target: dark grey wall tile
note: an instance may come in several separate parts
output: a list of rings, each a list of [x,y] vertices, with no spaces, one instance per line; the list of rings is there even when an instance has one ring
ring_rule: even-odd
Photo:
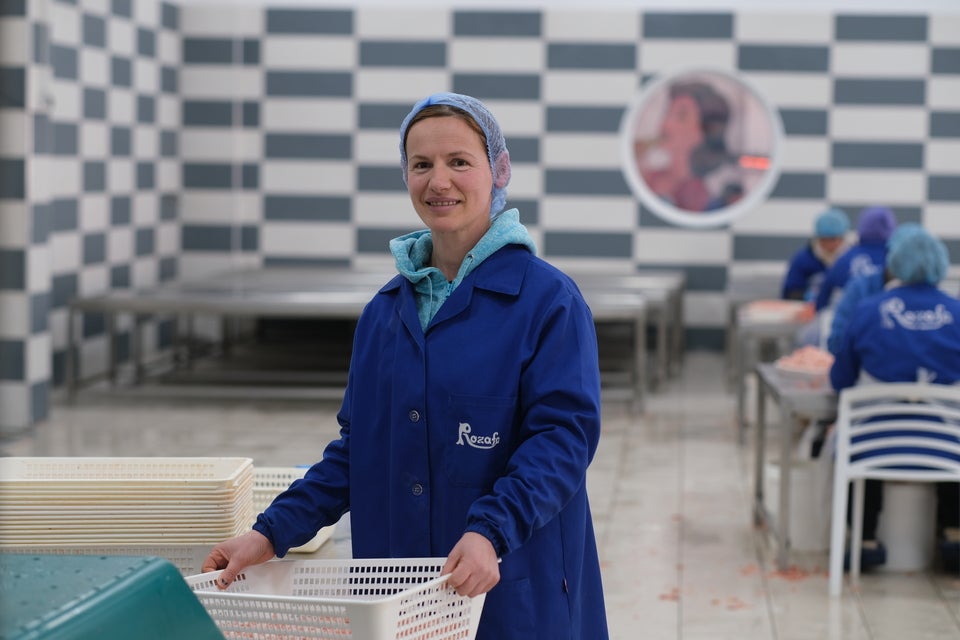
[[[821,173],[783,172],[780,176],[772,192],[770,197],[781,198],[824,198],[826,189],[826,175]]]
[[[562,107],[556,106],[547,108],[546,117],[546,131],[581,132],[602,132],[607,133],[619,131],[624,109],[618,107]]]
[[[106,165],[104,161],[84,161],[82,170],[83,174],[83,190],[86,192],[98,192],[106,190]]]
[[[298,220],[321,221],[340,221],[349,222],[351,218],[351,199],[347,197],[324,196],[278,195],[268,195],[264,196],[263,214],[265,220]]]
[[[853,104],[876,105],[880,104],[897,105],[924,105],[926,100],[926,88],[924,80],[916,79],[879,79],[839,78],[834,81],[834,100],[836,104]]]
[[[352,34],[354,29],[353,11],[348,10],[295,9],[277,8],[279,9],[267,9],[266,18],[267,33],[271,34],[348,35]]]
[[[155,98],[153,96],[145,95],[137,95],[137,122],[140,123],[148,123],[147,124],[155,122],[156,116]]]
[[[156,53],[156,37],[154,32],[141,26],[137,31],[137,51],[140,56],[149,57],[155,57]]]
[[[368,191],[406,191],[401,170],[399,166],[381,167],[376,167],[362,166],[357,168],[357,188],[359,192]]]
[[[265,267],[336,267],[341,268],[350,266],[350,261],[338,258],[291,257],[274,257],[268,256],[264,258],[263,263]]]
[[[111,226],[124,226],[130,224],[132,216],[132,204],[130,196],[112,196],[110,205],[111,217]]]
[[[22,200],[25,196],[25,166],[24,159],[0,158],[0,199],[13,199]]]
[[[161,282],[165,282],[176,279],[178,274],[178,263],[176,257],[171,256],[160,258],[158,265],[158,277]]]
[[[185,224],[182,228],[181,235],[181,244],[184,251],[205,251],[228,252],[233,248],[233,230],[230,226]]]
[[[828,116],[826,110],[818,109],[779,109],[786,135],[826,135],[828,131]]]
[[[687,350],[698,350],[721,351],[725,351],[726,339],[724,328],[713,328],[693,327],[685,329],[684,336],[684,343]]]
[[[360,103],[358,107],[358,124],[361,129],[388,129],[398,131],[401,123],[411,109],[412,104],[371,104]]]
[[[21,381],[25,379],[25,345],[23,341],[15,340],[0,339],[0,380],[11,381]]]
[[[834,142],[832,146],[832,167],[837,168],[853,167],[872,168],[893,168],[922,169],[924,162],[924,145],[920,143],[880,143],[858,142]]]
[[[257,128],[260,124],[260,106],[258,102],[246,101],[241,104],[241,116],[242,126],[248,128]]]
[[[106,22],[103,17],[95,15],[84,13],[82,17],[82,41],[84,45],[102,48],[106,47]]]
[[[8,16],[12,17],[19,16],[27,16],[26,5],[26,0],[5,0],[0,3],[0,16]]]
[[[480,99],[502,99],[539,100],[541,96],[540,79],[539,74],[493,74],[471,73],[455,73],[453,79],[453,91],[474,96]]]
[[[231,127],[233,123],[233,104],[226,100],[184,100],[182,106],[182,118],[184,126],[225,127]]]
[[[138,161],[136,165],[136,187],[140,190],[148,190],[155,188],[155,164],[151,161]]]
[[[132,60],[123,57],[111,56],[111,85],[119,87],[132,87],[133,81],[133,73]]]
[[[795,253],[809,243],[809,237],[798,237],[767,235],[737,235],[733,236],[732,260],[755,261],[781,261],[786,262]]]
[[[242,40],[241,47],[241,56],[242,64],[245,65],[251,66],[260,64],[261,58],[261,53],[260,40],[248,38]]]
[[[51,280],[51,305],[53,309],[66,308],[69,303],[78,293],[78,273],[69,273],[65,274],[54,275]]]
[[[130,265],[115,265],[110,268],[110,285],[111,289],[125,289],[130,287],[131,284]]]
[[[265,157],[270,158],[311,159],[338,159],[349,160],[352,156],[352,136],[345,134],[337,134],[275,133],[266,135],[264,143]]]
[[[245,163],[240,166],[241,182],[241,188],[247,190],[253,190],[259,188],[259,176],[260,168],[259,164]]]
[[[240,229],[241,250],[247,252],[254,252],[259,250],[259,246],[260,228],[253,225],[243,225]]]
[[[928,198],[933,201],[951,201],[955,202],[960,201],[960,176],[954,175],[932,175],[928,177]]]
[[[642,204],[643,203],[637,203],[637,226],[642,229],[671,228],[678,226],[672,222],[665,220]]]
[[[111,13],[117,16],[132,18],[133,16],[132,0],[111,0]]]
[[[943,112],[933,111],[930,116],[930,128],[929,132],[931,137],[960,137],[960,112]]]
[[[21,249],[0,249],[0,290],[6,290],[21,291],[25,289],[26,285],[26,275],[25,252]]]
[[[877,202],[843,202],[832,205],[842,210],[847,214],[851,222],[851,226],[855,229],[860,215],[865,208],[877,206]],[[909,222],[922,223],[922,208],[918,206],[911,207],[903,206],[890,207],[894,214],[898,224]]]
[[[511,163],[538,163],[540,160],[540,139],[536,137],[510,136],[507,145],[510,156]]]
[[[828,72],[829,68],[829,48],[825,46],[805,45],[739,45],[738,50],[738,66],[739,70],[762,71]]]
[[[43,333],[49,330],[49,316],[51,305],[51,295],[47,292],[32,294],[30,297],[30,331],[32,335]]]
[[[32,29],[33,35],[32,59],[34,63],[45,65],[49,62],[50,53],[49,44],[49,29],[46,24],[37,23],[35,22]]]
[[[232,165],[223,163],[193,163],[185,162],[182,166],[182,183],[185,188],[210,189],[229,189],[233,187]]]
[[[171,2],[161,2],[161,26],[166,29],[175,30],[179,30],[179,7],[175,4]]]
[[[110,132],[110,141],[111,155],[121,157],[130,155],[132,151],[132,133],[130,127],[122,126],[112,126]]]
[[[655,12],[644,12],[643,17],[643,38],[699,39],[727,39],[733,37],[733,13],[697,13],[689,12],[677,13]]]
[[[52,201],[52,232],[68,232],[77,230],[79,221],[79,207],[77,198],[62,198]]]
[[[38,154],[49,154],[53,152],[53,127],[51,121],[45,114],[34,114],[33,119],[33,151]]]
[[[588,169],[547,169],[545,173],[545,193],[552,194],[609,195],[614,196],[630,195],[630,190],[625,181],[622,172],[618,170]]]
[[[105,314],[97,312],[93,313],[88,312],[81,315],[81,335],[85,339],[102,335],[106,332],[106,323]]]
[[[446,42],[367,41],[360,43],[359,57],[361,66],[365,67],[386,66],[416,67],[444,67],[447,62]]]
[[[78,54],[75,48],[55,44],[50,46],[50,60],[52,67],[54,77],[63,79],[76,80],[78,77]]]
[[[78,152],[78,128],[76,124],[65,122],[54,122],[52,125],[53,154],[60,155],[75,156]]]
[[[33,223],[31,229],[31,236],[30,240],[32,244],[45,244],[48,240],[52,230],[53,220],[53,207],[51,203],[45,202],[33,203],[31,206],[31,215]]]
[[[30,384],[31,418],[34,423],[44,421],[49,417],[50,403],[49,393],[50,385],[48,381],[41,381]]]
[[[518,37],[539,37],[542,33],[542,14],[538,11],[515,11],[501,12],[485,11],[455,11],[453,15],[453,26],[454,36]]]
[[[155,251],[155,230],[152,228],[139,228],[135,230],[135,255],[139,257],[153,255]]]
[[[275,71],[268,71],[266,75],[266,92],[268,96],[328,96],[351,97],[353,89],[353,75],[348,72]]]
[[[515,208],[518,209],[521,223],[528,226],[533,225],[538,225],[540,221],[539,208],[539,201],[535,199],[520,199],[510,198],[508,193],[505,209]]]
[[[159,132],[160,148],[161,157],[176,157],[178,154],[178,133],[174,130],[162,130]]]
[[[159,200],[160,210],[160,219],[166,221],[176,220],[179,216],[179,195],[175,193],[167,193],[161,195]]]
[[[5,67],[0,67],[0,108],[23,108],[25,105],[26,88],[25,83],[25,69],[21,67]]]
[[[613,70],[634,69],[636,65],[636,44],[592,44],[570,43],[550,43],[547,50],[547,67],[553,69],[606,69]]]
[[[960,48],[934,47],[932,51],[931,71],[936,74],[960,74]]]
[[[852,40],[861,41],[902,41],[925,42],[928,36],[928,20],[926,16],[918,15],[861,15],[838,15],[835,19],[835,36],[838,41]]]
[[[83,117],[86,119],[94,119],[101,120],[106,118],[106,92],[101,89],[88,87],[84,87],[83,92]]]
[[[546,257],[585,257],[628,258],[632,256],[633,239],[630,233],[610,233],[574,231],[548,231],[544,233],[543,252]]]
[[[683,272],[686,280],[686,291],[711,292],[725,292],[727,281],[727,265],[693,265],[655,264],[646,264],[637,269],[637,273],[652,272],[666,270]]]
[[[161,66],[160,73],[160,80],[161,92],[166,93],[178,93],[179,84],[178,79],[179,70],[177,68],[168,66]]]
[[[234,44],[232,38],[206,38],[184,37],[182,43],[182,60],[184,64],[231,64],[233,60],[233,48]]]
[[[356,246],[358,253],[386,254],[389,250],[389,243],[392,239],[408,233],[414,229],[416,224],[415,220],[411,219],[410,226],[406,227],[388,228],[360,228],[356,230]]]
[[[66,360],[66,349],[60,349],[53,352],[52,373],[52,381],[55,386],[60,386],[64,384],[66,380],[65,372]]]
[[[104,263],[106,257],[106,235],[100,231],[96,233],[84,234],[82,238],[82,262],[84,265]]]

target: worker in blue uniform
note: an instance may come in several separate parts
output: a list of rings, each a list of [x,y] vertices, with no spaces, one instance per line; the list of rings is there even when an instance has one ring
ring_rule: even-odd
[[[850,278],[883,271],[887,250],[886,244],[897,224],[893,211],[886,207],[866,207],[858,217],[857,243],[840,256],[826,272],[815,300],[815,310],[819,312],[833,303],[834,295],[845,286]]]
[[[813,238],[791,257],[781,290],[781,298],[788,300],[814,300],[825,272],[847,248],[845,237],[849,229],[849,219],[842,210],[831,208],[820,214],[815,221]]]
[[[511,163],[500,126],[482,102],[467,96],[442,92],[419,101],[401,125],[401,165],[412,203],[427,229],[396,238],[389,244],[400,272],[373,297],[358,320],[346,392],[338,416],[341,437],[328,445],[321,460],[259,515],[252,531],[216,546],[204,564],[204,570],[223,569],[221,586],[226,586],[247,565],[283,555],[350,511],[353,557],[447,557],[443,572],[459,593],[471,596],[487,593],[477,638],[481,640],[605,640],[608,635],[598,555],[586,487],[586,474],[600,437],[600,384],[596,335],[591,313],[573,280],[538,257],[516,209],[504,210]]]
[[[887,258],[887,267],[898,285],[863,300],[853,313],[830,372],[831,385],[838,391],[856,384],[875,382],[926,382],[951,385],[960,383],[960,301],[937,288],[937,284],[945,277],[950,258],[943,243],[922,229],[916,229],[894,243]],[[867,568],[885,563],[885,550],[875,536],[882,504],[882,482],[867,480],[865,494],[862,566]],[[938,485],[938,529],[942,534],[945,527],[956,527],[958,502],[955,482]]]

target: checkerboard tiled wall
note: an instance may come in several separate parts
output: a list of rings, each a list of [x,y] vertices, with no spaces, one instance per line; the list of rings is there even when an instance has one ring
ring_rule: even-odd
[[[679,267],[688,275],[688,345],[721,346],[727,276],[741,264],[780,262],[803,242],[818,212],[837,205],[854,215],[865,204],[891,204],[902,221],[920,221],[947,241],[955,264],[960,254],[960,13],[883,15],[748,9],[703,13],[617,8],[549,8],[547,3],[503,11],[446,9],[403,2],[342,8],[195,1],[184,4],[151,0],[1,0],[0,13],[0,424],[28,423],[44,418],[49,389],[63,381],[66,340],[65,302],[71,297],[246,265],[386,262],[386,240],[419,225],[403,189],[397,161],[397,126],[414,100],[437,90],[455,90],[487,101],[505,129],[514,165],[508,203],[519,207],[544,256],[561,265],[602,263],[631,268]],[[645,79],[673,68],[705,65],[741,72],[779,109],[787,132],[781,177],[768,202],[725,228],[686,230],[664,223],[638,205],[620,171],[619,119]],[[79,362],[86,373],[103,367],[106,344],[102,317],[84,318]],[[157,324],[147,347],[162,348],[171,327]],[[117,347],[130,349],[126,334]]]

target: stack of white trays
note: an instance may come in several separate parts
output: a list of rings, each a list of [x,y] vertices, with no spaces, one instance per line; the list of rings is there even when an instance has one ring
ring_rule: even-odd
[[[199,550],[188,556],[197,557],[217,543],[246,531],[252,518],[253,463],[251,458],[209,457],[9,457],[0,459],[0,550],[57,553],[97,553],[168,556],[175,550],[191,547]],[[199,567],[180,566],[181,571],[188,572]]]

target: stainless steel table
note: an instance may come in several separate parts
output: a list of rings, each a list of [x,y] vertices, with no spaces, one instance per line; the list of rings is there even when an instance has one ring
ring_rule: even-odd
[[[188,330],[195,315],[209,315],[223,319],[245,317],[356,319],[373,296],[395,274],[381,271],[340,268],[310,268],[277,267],[223,273],[196,280],[131,291],[119,291],[75,299],[69,304],[66,380],[68,394],[73,398],[81,384],[79,367],[76,357],[77,320],[85,311],[105,314],[108,334],[108,377],[116,384],[118,369],[114,346],[116,338],[116,319],[121,313],[136,317],[151,314],[170,314],[186,318]],[[633,405],[637,410],[643,407],[647,384],[646,375],[647,365],[644,339],[647,320],[647,299],[633,289],[606,287],[602,289],[589,289],[583,293],[597,322],[622,321],[633,323],[636,340],[632,353],[631,385]],[[134,383],[142,382],[144,371],[139,323],[135,319],[132,339],[131,356],[134,366]]]
[[[787,569],[790,547],[789,530],[791,466],[793,445],[805,419],[820,421],[836,419],[837,397],[830,387],[812,388],[784,383],[779,377],[774,364],[757,364],[756,369],[758,382],[754,477],[755,481],[754,500],[754,525],[764,526],[775,535],[777,543],[777,565],[780,570]],[[765,503],[764,488],[764,476],[767,432],[766,403],[768,397],[774,400],[780,408],[779,439],[780,472],[779,477],[777,518],[776,523]]]

